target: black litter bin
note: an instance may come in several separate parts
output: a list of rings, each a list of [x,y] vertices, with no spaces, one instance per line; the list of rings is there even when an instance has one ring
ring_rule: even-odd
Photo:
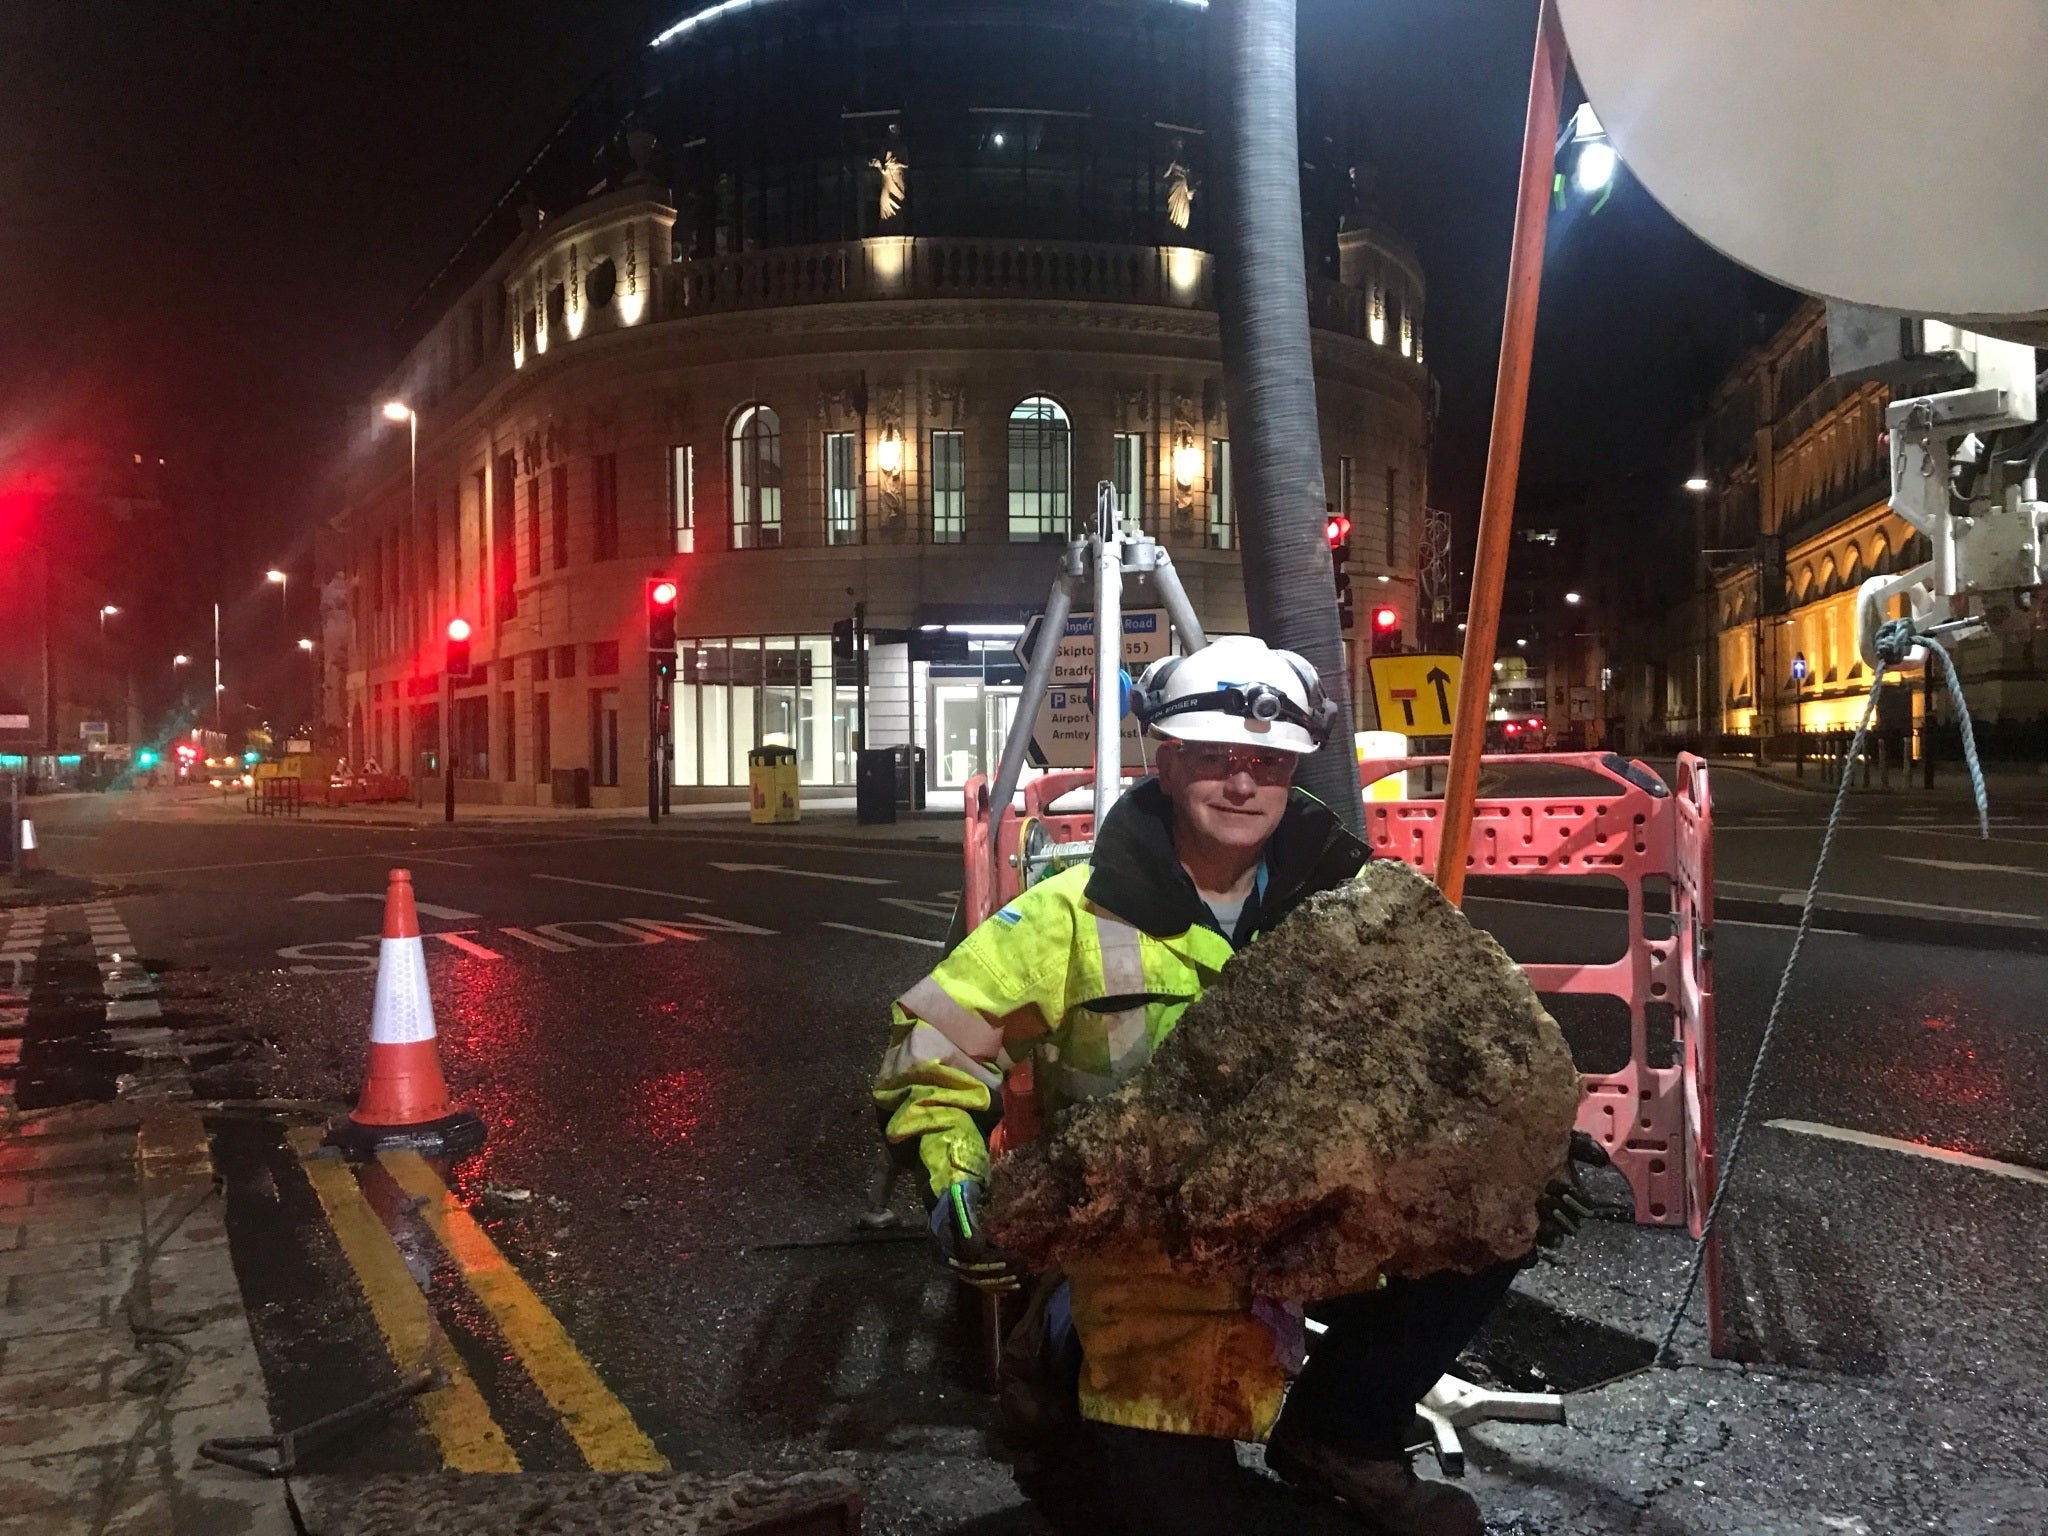
[[[861,824],[888,824],[896,821],[897,755],[894,749],[860,749],[856,766],[856,799],[857,821]]]
[[[925,761],[925,748],[907,745],[900,745],[889,749],[895,756],[894,773],[895,802],[898,807],[922,811],[926,806]]]

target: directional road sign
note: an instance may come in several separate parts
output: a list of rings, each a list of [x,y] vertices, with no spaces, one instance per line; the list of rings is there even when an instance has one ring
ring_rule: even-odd
[[[1410,736],[1446,736],[1451,730],[1461,671],[1461,658],[1454,654],[1427,654],[1371,656],[1369,665],[1378,711],[1380,729]]]
[[[1060,639],[1046,698],[1032,723],[1032,760],[1047,768],[1093,767],[1094,726],[1091,690],[1094,678],[1094,614],[1072,614]],[[1135,678],[1148,663],[1171,653],[1170,625],[1165,609],[1139,609],[1123,612],[1123,666]],[[1123,762],[1126,770],[1141,770],[1144,762],[1136,718],[1126,715],[1123,721]],[[1033,616],[1017,646],[1018,658],[1028,663],[1041,629],[1043,614]]]

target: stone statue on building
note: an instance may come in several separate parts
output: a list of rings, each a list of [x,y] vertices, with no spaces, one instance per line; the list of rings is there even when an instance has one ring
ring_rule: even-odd
[[[1169,222],[1177,229],[1186,230],[1190,226],[1194,193],[1191,183],[1189,170],[1176,158],[1163,173],[1167,186],[1167,210]]]
[[[873,159],[868,163],[880,173],[878,212],[880,220],[886,222],[896,217],[903,205],[907,188],[907,164],[896,155],[893,149],[887,149],[879,159]]]

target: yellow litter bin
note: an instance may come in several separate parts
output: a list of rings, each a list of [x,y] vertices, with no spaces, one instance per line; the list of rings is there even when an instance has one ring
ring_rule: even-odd
[[[750,820],[755,824],[800,822],[800,798],[798,759],[794,749],[784,746],[766,746],[750,750],[748,755],[751,796]]]

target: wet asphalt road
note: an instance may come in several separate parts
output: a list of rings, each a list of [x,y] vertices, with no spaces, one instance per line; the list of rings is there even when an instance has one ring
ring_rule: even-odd
[[[199,1086],[221,1096],[345,1100],[356,1091],[384,871],[413,868],[448,1078],[491,1129],[486,1149],[449,1172],[450,1183],[665,1455],[680,1468],[851,1462],[869,1482],[873,1530],[994,1533],[1040,1529],[987,1452],[975,1318],[913,1240],[851,1231],[874,1167],[874,1124],[865,1093],[891,998],[933,963],[959,876],[957,845],[851,848],[816,839],[614,828],[421,830],[167,823],[117,818],[117,799],[53,803],[46,825],[60,865],[109,877],[177,1027],[217,1043]],[[2039,1276],[2048,1264],[2048,1187],[1767,1127],[1784,1117],[2048,1167],[2048,957],[1821,933],[1814,937],[1763,1083],[1728,1240],[1730,1332],[1742,1357],[1786,1374],[1646,1376],[1574,1403],[1574,1430],[1489,1430],[1477,1480],[1503,1531],[2038,1530],[1979,1515],[2048,1482],[2048,1341]],[[280,1424],[295,1423],[388,1381],[390,1365],[351,1275],[273,1121],[251,1113],[215,1122],[237,1251]],[[1605,1223],[1523,1283],[1530,1304],[1641,1336],[1657,1333],[1686,1250],[1677,1234]],[[386,1214],[525,1466],[570,1469],[578,1454],[508,1347],[391,1188],[364,1190]],[[1788,930],[1724,923],[1717,940],[1724,1146],[1790,940]],[[1475,899],[1471,911],[1523,960],[1607,959],[1623,942],[1617,915]],[[435,1443],[403,1417],[337,1451],[349,1470],[435,1466]],[[1583,1068],[1611,1068],[1627,1037],[1615,1010],[1558,1003]],[[1570,1360],[1551,1360],[1550,1379],[1572,1386]]]

